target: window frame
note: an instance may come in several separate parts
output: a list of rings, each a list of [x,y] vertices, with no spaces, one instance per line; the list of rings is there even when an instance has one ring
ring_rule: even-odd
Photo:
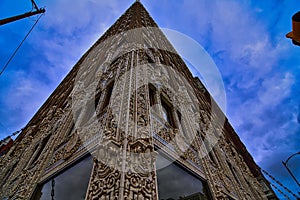
[[[110,81],[112,82],[108,83],[105,89],[105,94],[104,98],[102,102],[101,109],[102,110],[106,109],[109,105],[113,91],[114,85],[114,81]]]
[[[210,187],[206,179],[199,174],[193,170],[189,168],[183,163],[179,160],[176,160],[172,159],[172,156],[162,150],[160,150],[158,146],[155,145],[155,151],[157,151],[159,156],[160,156],[167,160],[173,164],[181,170],[186,173],[193,177],[202,183],[202,188],[203,192],[202,194],[206,195],[206,196],[208,200],[213,200]],[[159,180],[158,176],[156,162],[155,165],[156,173],[156,177],[157,191],[158,199],[160,199],[159,195],[158,178]]]
[[[166,116],[167,117],[162,116],[163,119],[167,122],[168,122],[169,125],[174,128],[178,128],[175,122],[173,110],[173,106],[172,105],[166,98],[162,93],[160,96],[162,112],[164,112],[160,114],[164,115],[165,114]],[[164,111],[165,109],[165,112]]]
[[[93,157],[90,153],[86,153],[86,154],[80,156],[68,163],[64,166],[52,173],[44,179],[41,179],[37,184],[35,189],[30,198],[30,200],[40,200],[37,195],[41,192],[45,184],[53,179],[57,178],[59,176],[78,164],[89,157],[90,157],[92,163],[89,180],[88,180],[86,192],[85,196],[86,196],[90,182],[90,179],[92,175],[94,168],[94,164]]]

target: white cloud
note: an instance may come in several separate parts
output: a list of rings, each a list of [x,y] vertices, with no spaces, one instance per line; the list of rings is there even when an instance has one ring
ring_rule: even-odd
[[[5,117],[2,118],[2,123],[6,124],[9,130],[15,131],[25,126],[28,121],[34,114],[46,99],[50,91],[54,89],[53,85],[46,85],[42,80],[34,79],[31,75],[24,71],[15,71],[14,74],[14,81],[11,85],[7,86],[6,85],[7,95],[1,99],[1,112]]]
[[[291,91],[291,87],[294,83],[295,82],[294,77],[293,75],[287,72],[284,76],[285,77],[270,77],[262,82],[262,87],[258,92],[258,98],[261,103],[266,107],[272,107],[276,106],[282,102],[282,100],[289,96]]]
[[[254,9],[248,5],[249,1],[220,0],[204,1],[189,0],[184,2],[183,12],[188,11],[185,15],[189,15],[182,22],[190,25],[190,32],[203,46],[207,47],[207,51],[213,56],[223,76],[225,86],[227,93],[227,108],[229,120],[241,138],[256,161],[264,168],[268,170],[273,171],[275,176],[279,176],[282,171],[281,161],[293,152],[297,151],[299,140],[296,136],[299,127],[297,123],[297,108],[299,104],[299,99],[295,92],[298,76],[292,72],[293,62],[290,57],[292,51],[290,46],[285,39],[283,33],[278,31],[276,33],[273,29],[279,29],[278,20],[282,20],[281,15],[275,19],[269,12],[274,10],[275,7]],[[260,17],[268,17],[268,20]]]
[[[119,15],[120,11],[119,9],[120,5],[116,0],[108,1],[91,1],[69,0],[65,0],[63,1],[48,1],[46,5],[47,7],[47,12],[45,21],[46,27],[51,28],[61,34],[70,36],[74,36],[74,32],[75,33],[80,30],[87,29],[91,30],[92,29],[99,28],[99,25],[104,21],[111,20],[117,17],[116,15]],[[110,12],[110,15],[107,15],[107,12]]]

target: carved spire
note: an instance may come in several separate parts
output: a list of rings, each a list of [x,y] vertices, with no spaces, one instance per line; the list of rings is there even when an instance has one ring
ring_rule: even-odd
[[[158,26],[145,8],[140,1],[141,0],[136,0],[126,11],[123,15],[119,17],[119,18],[106,32],[99,40],[103,40],[110,36],[118,34],[132,29],[144,27],[158,27]]]

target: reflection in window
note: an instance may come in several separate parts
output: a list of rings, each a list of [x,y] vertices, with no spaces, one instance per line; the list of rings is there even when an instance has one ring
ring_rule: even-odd
[[[149,85],[149,95],[150,105],[151,107],[154,106],[155,102],[155,95],[156,91],[154,86],[150,84]]]
[[[35,163],[38,159],[43,151],[49,140],[51,136],[50,134],[42,140],[42,142],[37,145],[36,144],[34,156],[32,160],[31,161],[31,165]]]
[[[168,122],[170,123],[171,121],[170,122],[169,110],[168,112],[169,108],[165,105],[167,104],[163,104],[162,109],[163,113],[161,114],[163,114],[163,118]]]
[[[102,109],[105,109],[109,104],[113,89],[114,83],[112,82],[107,88],[106,97],[105,95],[104,101],[102,107]]]
[[[66,136],[67,138],[71,137],[75,129],[75,124],[76,123],[72,122],[72,125],[68,132]]]
[[[236,173],[235,169],[231,164],[231,163],[227,161],[227,163],[236,181],[240,184],[240,181]]]
[[[214,165],[217,165],[217,162],[214,155],[213,156],[214,148],[215,147],[211,147],[211,145],[208,140],[207,141],[201,133],[201,138],[203,142],[205,145],[205,147],[208,153],[208,155],[210,159]]]
[[[86,193],[91,172],[93,164],[93,160],[91,156],[89,156],[82,160],[70,168],[66,170],[60,174],[50,179],[39,187],[34,196],[33,200],[47,200],[51,199],[51,191],[54,191],[54,200],[64,200],[68,199],[77,200],[84,200]],[[54,186],[52,186],[52,180],[54,180]]]
[[[162,114],[163,119],[165,119],[171,126],[176,127],[174,126],[175,124],[173,119],[172,110],[171,106],[169,106],[165,99],[161,97],[162,111],[163,111]]]
[[[208,193],[208,188],[205,182],[190,173],[178,165],[174,163],[172,163],[167,159],[160,155],[158,155],[156,159],[157,177],[158,185],[158,189],[159,199],[162,200],[209,200],[211,199]]]
[[[148,63],[155,63],[155,60],[151,58],[151,57],[147,52],[146,54]],[[150,52],[152,50],[147,51]]]
[[[94,103],[95,107],[95,111],[96,110],[100,100],[101,95],[101,91],[100,93],[99,91],[95,97],[95,105]]]
[[[182,133],[184,137],[184,139],[188,142],[189,142],[189,138],[183,122],[182,119],[182,115],[178,110],[177,112],[177,116],[179,121],[179,125],[181,126]]]

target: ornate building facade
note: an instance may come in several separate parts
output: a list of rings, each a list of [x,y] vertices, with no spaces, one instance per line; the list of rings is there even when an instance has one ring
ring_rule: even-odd
[[[140,2],[136,1],[82,57],[22,131],[9,151],[0,158],[0,199],[70,199],[74,200],[81,199],[177,199],[193,200],[232,199],[276,199],[270,187],[263,177],[259,169],[222,112],[213,100],[199,79],[194,77],[168,40]]]

